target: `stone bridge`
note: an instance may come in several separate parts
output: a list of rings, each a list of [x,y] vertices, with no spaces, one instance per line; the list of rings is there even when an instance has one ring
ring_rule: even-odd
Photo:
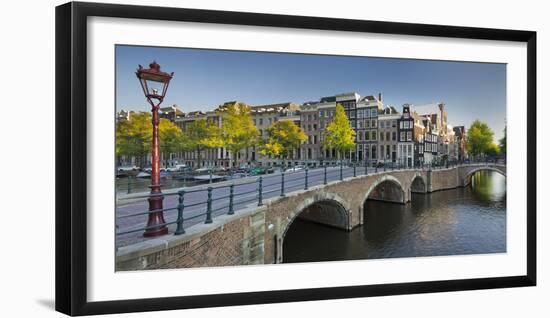
[[[215,218],[213,223],[195,225],[187,229],[185,234],[178,236],[169,235],[149,240],[120,248],[117,252],[116,270],[130,270],[259,264],[281,263],[283,259],[283,244],[286,232],[297,217],[348,231],[364,223],[363,214],[364,202],[369,199],[405,204],[411,200],[411,193],[426,193],[470,185],[472,175],[479,170],[490,170],[506,175],[506,166],[495,164],[474,164],[434,170],[418,170],[414,169],[389,171],[354,177],[289,193],[285,196],[266,200],[263,206],[252,205],[238,211],[233,215],[225,215]]]

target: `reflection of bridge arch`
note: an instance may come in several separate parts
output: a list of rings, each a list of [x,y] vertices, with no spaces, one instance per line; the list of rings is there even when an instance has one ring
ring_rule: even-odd
[[[465,186],[470,185],[473,174],[480,171],[493,171],[498,173],[505,177],[506,177],[506,172],[499,168],[497,168],[489,166],[484,166],[476,168],[475,168],[468,172],[465,176],[463,180],[463,185]]]
[[[398,179],[391,175],[383,175],[372,184],[365,193],[363,198],[363,202],[369,199],[388,201],[388,202],[405,203],[408,201],[407,198],[408,190]]]

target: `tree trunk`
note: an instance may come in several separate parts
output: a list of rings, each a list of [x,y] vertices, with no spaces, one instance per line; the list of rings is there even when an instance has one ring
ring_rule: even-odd
[[[197,168],[198,168],[202,167],[201,162],[201,149],[199,148],[197,148]]]

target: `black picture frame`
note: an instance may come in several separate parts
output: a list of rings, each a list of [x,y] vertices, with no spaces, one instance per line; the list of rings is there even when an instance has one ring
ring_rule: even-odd
[[[205,10],[142,6],[72,2],[56,7],[56,297],[56,310],[69,315],[85,315],[253,304],[391,295],[485,289],[536,285],[536,32],[510,30],[357,20]],[[91,16],[157,20],[200,22],[256,26],[363,32],[387,34],[526,42],[527,46],[527,159],[527,274],[523,276],[451,280],[326,288],[303,289],[225,294],[91,302],[87,302],[87,223],[86,219],[87,195],[87,122],[86,114],[87,86],[87,18]]]

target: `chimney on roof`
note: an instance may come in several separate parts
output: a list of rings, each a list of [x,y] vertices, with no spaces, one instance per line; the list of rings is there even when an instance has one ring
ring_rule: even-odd
[[[378,99],[381,103],[383,100],[382,101],[383,96],[382,98],[382,94],[380,91],[378,94]]]

